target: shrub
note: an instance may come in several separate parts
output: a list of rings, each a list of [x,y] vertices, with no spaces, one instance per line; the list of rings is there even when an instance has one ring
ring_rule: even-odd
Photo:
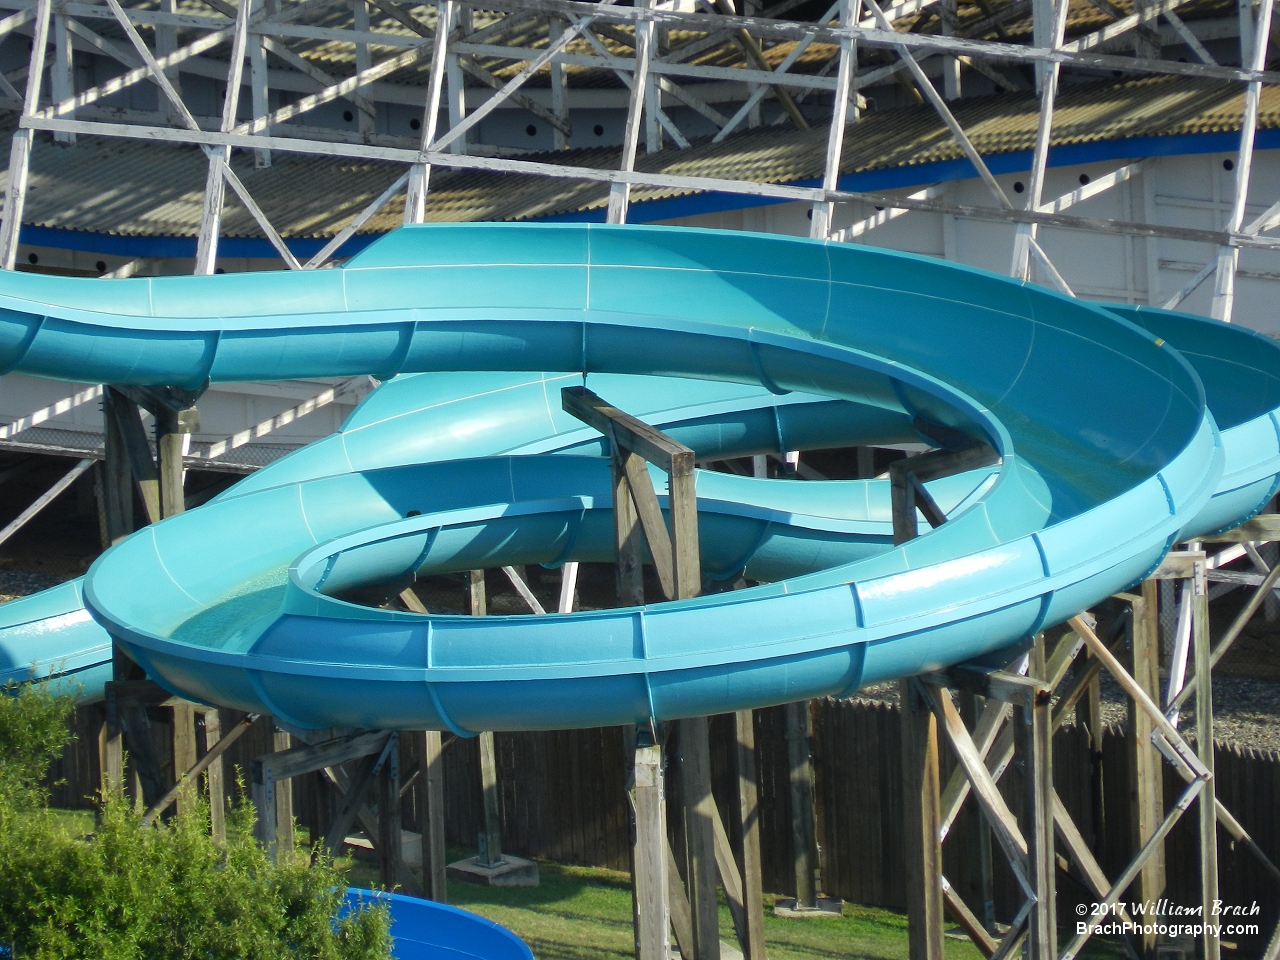
[[[0,755],[17,759],[0,764],[0,876],[0,945],[7,945],[15,960],[385,960],[390,956],[386,907],[357,909],[337,918],[345,885],[331,860],[298,854],[272,862],[252,837],[253,809],[241,799],[230,812],[226,847],[217,845],[210,836],[207,810],[198,805],[157,826],[145,827],[127,799],[116,794],[102,798],[98,828],[90,837],[72,837],[48,808],[36,784],[65,741],[67,703],[30,689],[0,701]]]

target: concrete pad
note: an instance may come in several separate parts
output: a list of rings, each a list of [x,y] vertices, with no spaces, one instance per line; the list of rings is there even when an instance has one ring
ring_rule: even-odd
[[[446,868],[446,877],[450,880],[454,880],[492,887],[536,887],[539,883],[538,865],[532,861],[506,854],[500,863],[490,866],[480,864],[475,857],[449,864]]]
[[[838,898],[819,898],[815,908],[797,908],[795,899],[780,899],[775,902],[774,911],[774,916],[797,919],[824,918],[839,918],[842,914],[842,900]]]

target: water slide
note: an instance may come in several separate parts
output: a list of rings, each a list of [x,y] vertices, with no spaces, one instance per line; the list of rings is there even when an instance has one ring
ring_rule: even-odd
[[[909,254],[744,233],[644,227],[491,224],[402,228],[335,270],[101,281],[18,274],[0,276],[0,370],[93,382],[172,385],[366,374],[385,380],[336,433],[261,470],[202,507],[145,528],[105,553],[82,580],[0,608],[0,677],[69,676],[91,697],[106,677],[109,632],[164,686],[198,700],[274,715],[299,726],[477,730],[555,729],[702,715],[855,691],[860,686],[976,658],[1004,661],[1032,634],[1145,577],[1174,542],[1239,524],[1271,498],[1280,476],[1280,347],[1254,333],[1186,315],[1083,303],[1031,285]],[[887,481],[768,481],[701,470],[696,478],[704,575],[713,580],[745,576],[761,584],[677,602],[540,617],[420,615],[354,603],[380,589],[391,595],[421,576],[484,567],[613,559],[609,469],[601,436],[560,410],[559,388],[580,383],[693,447],[700,460],[858,444],[987,442],[1001,455],[998,465],[929,484],[948,521],[907,544],[893,546]]]

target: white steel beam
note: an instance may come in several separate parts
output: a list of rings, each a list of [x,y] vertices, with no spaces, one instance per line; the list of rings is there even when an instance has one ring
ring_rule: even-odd
[[[406,172],[397,179],[327,243],[304,265],[303,269],[315,269],[321,266],[352,236],[397,193],[407,184],[411,176],[410,172]],[[423,222],[419,220],[412,222]]]
[[[1041,98],[1026,209],[1037,210],[1041,202],[1061,65],[1054,63],[1037,64],[1037,77]],[[1011,276],[1025,280],[1030,279],[1030,256],[1034,247],[1043,256],[1043,250],[1035,243],[1037,231],[1036,224],[1018,225],[1015,234]],[[1059,0],[1052,4],[1037,3],[1032,6],[1037,17],[1051,16],[1051,23],[1045,24],[1038,19],[1038,26],[1048,34],[1047,40],[1051,50],[1061,46],[1070,0]],[[1050,274],[1057,286],[1062,276],[1049,264]]]
[[[1235,187],[1232,207],[1226,227],[1229,234],[1239,231],[1244,219],[1249,186],[1262,83],[1253,81],[1247,84],[1238,155],[1235,166]],[[1230,322],[1232,318],[1235,290],[1235,276],[1239,256],[1237,248],[1224,247],[1219,250],[1211,315],[1216,319]],[[1258,19],[1248,63],[1252,69],[1260,69],[1265,63],[1269,44],[1274,0],[1261,0],[1257,15]]]
[[[73,97],[75,92],[74,85],[73,50],[68,28],[69,18],[64,14],[56,12],[53,16],[54,28],[54,58],[50,70],[51,92],[55,102]],[[55,142],[70,144],[75,142],[75,133],[54,133]]]
[[[634,169],[643,111],[645,104],[645,94],[650,63],[653,23],[651,18],[636,22],[635,33],[636,43],[635,70],[632,77],[631,92],[622,150],[621,173],[631,173]],[[626,181],[616,181],[611,184],[607,213],[607,222],[617,224],[626,223],[630,197],[631,183]],[[641,0],[639,10],[650,13],[650,0]]]
[[[1138,175],[1143,169],[1143,162],[1135,162],[1121,167],[1111,173],[1096,179],[1051,201],[1039,205],[1037,209],[1046,212],[1059,212],[1111,189],[1113,187]]]
[[[22,129],[65,130],[92,135],[216,146],[239,146],[249,149],[264,148],[302,154],[437,165],[447,167],[616,184],[623,184],[768,197],[810,203],[820,200],[863,203],[890,208],[926,211],[991,222],[1028,223],[1108,234],[1164,238],[1252,249],[1280,250],[1280,238],[1257,236],[1138,222],[992,207],[855,191],[826,191],[821,188],[707,177],[684,176],[650,172],[589,168],[504,157],[464,156],[436,153],[421,154],[418,150],[274,136],[270,137],[105,122],[28,117],[18,120]]]
[[[1000,204],[1011,210],[1013,206],[1003,189],[995,179],[985,162],[923,70],[908,47],[901,45],[897,51],[899,56],[906,63],[916,82],[917,87],[934,108],[991,193]],[[885,30],[892,30],[876,0],[865,0]],[[904,34],[894,34],[900,36],[908,36]]]
[[[622,59],[613,56],[589,28],[582,35],[599,53],[601,61],[613,70],[620,82],[630,91],[633,83],[633,74],[627,71],[635,71],[636,59]],[[656,115],[657,121],[682,149],[690,145],[687,140],[662,109],[658,99],[646,97],[645,104],[646,110]],[[655,61],[650,60],[650,66]]]
[[[1188,296],[1197,289],[1204,280],[1217,269],[1217,260],[1213,260],[1200,269],[1173,297],[1163,304],[1162,309],[1173,310]]]
[[[751,92],[747,100],[713,138],[713,142],[719,142],[729,135],[757,106],[764,96],[772,90],[771,86],[761,85]],[[797,43],[780,64],[772,72],[779,76],[785,75],[791,67],[808,48],[813,41],[813,37],[807,37]],[[838,13],[843,4],[843,0],[837,0],[817,22],[826,24]],[[844,53],[843,42],[841,48],[841,57]]]
[[[589,26],[592,18],[586,18],[573,25],[550,44],[540,56],[530,61],[499,90],[482,105],[432,144],[430,150],[443,150],[465,135],[467,131],[479,123],[521,87]]]
[[[910,212],[910,209],[898,208],[878,210],[873,216],[864,219],[831,234],[830,239],[839,242],[848,242]],[[908,195],[910,199],[926,200],[943,195],[948,188],[948,184],[936,184]]]
[[[409,171],[407,180],[408,188],[404,213],[404,224],[424,223],[426,198],[429,187],[430,168],[427,159],[429,145],[435,140],[447,63],[449,37],[455,17],[455,5],[453,0],[440,0],[437,4],[438,18],[437,41],[433,51],[429,74],[428,90],[422,123],[421,147]],[[391,197],[389,192],[378,206]],[[374,210],[370,209],[367,214],[371,216]]]
[[[128,38],[146,65],[150,78],[159,86],[182,121],[191,129],[198,129],[198,125],[161,66],[143,41],[118,0],[106,0]]]
[[[218,241],[224,204],[225,188],[229,172],[230,147],[225,146],[208,151],[208,167],[202,215],[197,243],[195,270],[196,275],[211,275],[215,272]],[[237,113],[248,41],[248,27],[255,0],[240,0],[230,56],[221,127],[223,134],[234,128]],[[249,201],[251,212],[257,208]]]
[[[72,98],[50,106],[32,115],[50,118],[62,117],[74,112],[78,107],[83,107],[128,88],[152,76],[150,65],[145,64],[122,75],[83,91]],[[155,61],[160,68],[164,69],[200,55],[216,47],[233,34],[234,26],[204,36],[168,56],[159,58]]]
[[[12,137],[7,187],[2,220],[0,224],[0,268],[12,270],[15,264],[25,198],[28,184],[30,152],[34,137],[34,130],[20,127]],[[24,118],[29,117],[38,108],[51,15],[52,0],[39,0],[36,13],[23,114]]]
[[[553,61],[550,68],[551,109],[553,114],[562,121],[563,126],[553,126],[553,145],[556,150],[564,150],[569,148],[568,137],[564,127],[569,125],[569,115],[566,72],[563,63]],[[554,44],[561,38],[564,32],[564,21],[552,16],[549,20],[549,43]]]
[[[301,270],[302,266],[280,236],[242,182],[231,168],[230,163],[225,160],[220,165],[222,174],[263,231],[265,236],[280,255],[290,270]]]
[[[249,44],[251,98],[254,118],[264,116],[270,111],[269,96],[269,74],[266,57],[267,49],[267,38],[258,36],[252,39]],[[256,150],[255,155],[255,166],[259,168],[269,168],[271,164],[270,150]],[[264,131],[269,134],[270,130]]]
[[[846,125],[846,119],[852,79],[857,70],[857,56],[855,40],[842,39],[840,46],[837,82],[828,134],[828,140],[824,164],[823,186],[826,191],[837,189]],[[830,233],[834,207],[832,203],[824,201],[815,203],[811,209],[810,238],[827,239]],[[842,23],[856,22],[860,9],[860,0],[841,0],[840,18]]]
[[[1083,69],[1207,77],[1245,81],[1256,80],[1267,83],[1280,83],[1280,74],[1268,71],[1136,57],[1077,52],[1030,45],[916,33],[902,33],[881,27],[846,26],[830,27],[809,23],[754,17],[680,12],[655,9],[644,15],[655,24],[682,30],[745,29],[758,38],[798,41],[811,34],[824,43],[836,44],[845,36],[875,48],[928,50],[1024,63],[1046,61]],[[606,21],[633,23],[641,17],[636,7],[612,7],[575,0],[487,0],[486,7],[496,10],[520,10],[529,8],[576,17],[595,15]],[[655,73],[676,73],[681,65],[658,62],[651,67]],[[742,79],[770,81],[772,71],[760,71],[761,76],[748,76],[745,70],[735,69]]]

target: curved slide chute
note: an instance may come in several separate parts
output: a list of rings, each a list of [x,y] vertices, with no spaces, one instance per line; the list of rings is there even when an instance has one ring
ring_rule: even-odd
[[[126,384],[177,384],[370,373],[386,379],[336,434],[261,470],[205,506],[144,529],[102,555],[82,583],[5,606],[0,628],[15,670],[50,656],[67,637],[65,669],[93,678],[91,634],[105,626],[160,683],[200,700],[273,714],[298,725],[500,730],[605,725],[706,714],[852,691],[860,685],[1002,652],[1146,575],[1173,542],[1242,522],[1274,493],[1280,468],[1280,347],[1247,332],[1184,315],[1092,305],[972,269],[868,248],[740,233],[643,227],[467,225],[400,229],[337,270],[110,282],[9,275],[0,288],[0,365],[33,374]],[[671,603],[561,615],[475,618],[401,613],[347,602],[353,591],[476,566],[612,559],[608,466],[600,437],[559,410],[559,387],[581,383],[693,446],[701,457],[962,435],[996,449],[1000,465],[931,484],[949,522],[895,548],[885,481],[777,482],[701,472],[697,479],[704,574],[768,581],[756,587]],[[81,592],[93,619],[76,619]]]

